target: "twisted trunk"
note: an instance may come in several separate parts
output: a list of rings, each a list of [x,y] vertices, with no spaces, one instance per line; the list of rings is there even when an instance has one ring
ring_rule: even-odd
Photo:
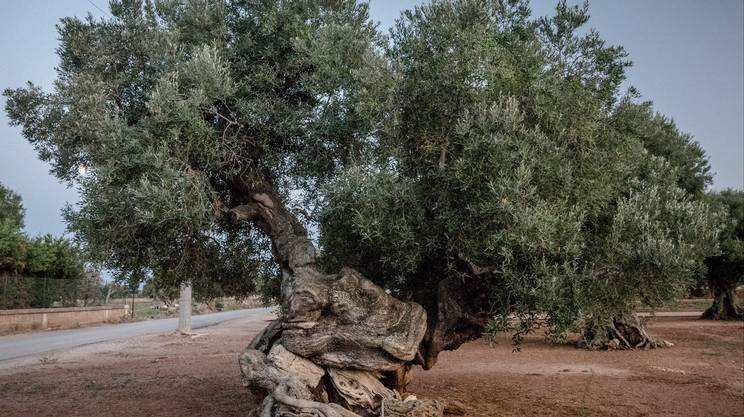
[[[709,284],[714,297],[713,304],[702,314],[701,319],[722,320],[740,320],[744,319],[744,314],[737,308],[736,299],[735,286],[727,284],[721,280],[711,279]]]
[[[584,340],[579,342],[579,346],[594,350],[600,349],[615,350],[651,349],[658,348],[672,347],[673,343],[663,340],[655,339],[648,335],[645,325],[637,315],[630,315],[624,317],[616,318],[599,332],[601,334],[585,334]]]
[[[439,352],[456,349],[466,342],[480,338],[489,317],[483,312],[488,310],[482,307],[487,304],[485,299],[487,292],[481,288],[477,280],[467,280],[457,277],[449,277],[439,282],[436,303],[429,308],[428,324],[426,334],[419,347],[416,363],[421,365],[425,369],[431,369],[436,363]]]
[[[668,347],[674,346],[672,343],[664,340],[655,339],[648,335],[645,324],[636,316],[632,316],[618,319],[615,319],[609,329],[609,336],[612,337],[609,347],[619,349],[648,349]]]
[[[269,187],[262,187],[260,192],[242,189],[241,204],[226,210],[221,209],[233,222],[250,221],[258,225],[271,239],[273,254],[282,271],[281,302],[281,315],[250,343],[239,359],[243,383],[256,393],[265,396],[258,416],[293,416],[360,417],[377,415],[394,416],[442,416],[446,411],[461,413],[462,409],[437,400],[417,400],[413,397],[403,398],[412,365],[418,363],[430,368],[440,350],[458,346],[469,337],[480,336],[479,331],[470,329],[466,338],[459,337],[448,326],[461,323],[447,315],[462,313],[460,303],[443,303],[436,320],[428,319],[424,308],[415,302],[398,300],[354,270],[345,268],[335,274],[324,274],[316,264],[316,251],[304,227],[282,203],[280,196]],[[445,289],[440,294],[441,300],[449,300]]]

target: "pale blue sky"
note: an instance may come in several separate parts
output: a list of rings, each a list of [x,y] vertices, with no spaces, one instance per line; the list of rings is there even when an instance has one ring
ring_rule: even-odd
[[[708,152],[715,173],[714,188],[744,188],[744,2],[740,0],[596,0],[591,2],[592,19],[589,26],[596,28],[609,43],[624,45],[635,65],[629,71],[629,83],[637,87],[646,99],[654,101],[656,109],[673,118],[681,129],[692,134]],[[27,79],[48,88],[55,77],[54,67],[58,62],[55,53],[57,35],[54,25],[62,17],[72,15],[82,16],[89,11],[98,17],[102,13],[87,0],[3,0],[0,22],[0,89],[21,86]],[[59,212],[65,203],[77,201],[75,191],[67,188],[48,173],[48,166],[40,161],[16,128],[9,127],[4,112],[0,111],[0,181],[21,194],[27,211],[26,228],[31,235],[45,233],[62,234],[65,228]],[[371,16],[385,28],[390,27],[401,11],[421,2],[409,0],[371,0]],[[533,0],[532,7],[536,15],[550,14],[555,2]],[[106,0],[90,0],[105,10],[108,6]],[[0,109],[4,107],[4,99],[0,99]]]

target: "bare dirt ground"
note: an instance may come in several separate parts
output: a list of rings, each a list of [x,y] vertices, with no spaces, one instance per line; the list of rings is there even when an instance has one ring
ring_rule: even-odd
[[[527,337],[522,352],[513,353],[507,337],[493,347],[482,341],[470,343],[455,352],[445,352],[433,371],[417,371],[411,390],[420,397],[444,397],[456,399],[471,406],[470,417],[489,416],[744,416],[744,322],[724,323],[686,319],[660,320],[650,323],[652,334],[677,343],[675,348],[651,351],[590,352],[567,346],[546,345],[539,335]],[[239,385],[237,355],[263,324],[244,321],[235,321],[200,330],[203,335],[194,338],[176,335],[144,336],[120,342],[88,346],[39,361],[0,369],[0,413],[3,417],[40,416],[246,416],[257,401]]]

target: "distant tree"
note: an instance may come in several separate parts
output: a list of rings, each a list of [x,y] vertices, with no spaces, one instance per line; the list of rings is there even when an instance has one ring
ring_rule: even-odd
[[[17,194],[0,183],[0,223],[9,223],[21,230],[24,226],[23,220],[25,215],[25,210],[23,207],[21,197]]]
[[[45,307],[56,301],[68,304],[75,304],[80,290],[79,286],[83,275],[83,261],[78,249],[72,242],[64,238],[55,238],[50,235],[29,239],[22,230],[24,213],[20,197],[0,184],[0,193],[3,197],[0,202],[0,272],[2,295],[0,308],[14,308]]]
[[[82,276],[78,281],[76,291],[76,301],[85,306],[97,304],[104,304],[105,296],[100,289],[103,284],[103,280],[101,276],[100,272],[88,269],[84,272]]]
[[[104,305],[108,304],[111,299],[120,298],[125,298],[130,295],[130,291],[122,283],[112,280],[102,283],[99,288],[100,296]]]
[[[24,276],[34,278],[36,297],[35,307],[51,307],[56,301],[65,305],[76,305],[78,298],[81,294],[81,287],[85,287],[85,270],[81,255],[77,247],[69,240],[61,237],[57,238],[50,235],[45,235],[29,240],[27,264]]]
[[[705,319],[744,319],[744,313],[737,304],[736,291],[737,286],[744,283],[744,191],[724,190],[724,191],[710,193],[710,198],[722,207],[726,214],[724,220],[725,225],[720,236],[720,243],[721,253],[706,259],[707,270],[706,279],[710,290],[714,298],[713,303],[701,316]]]
[[[0,273],[5,281],[4,285],[7,290],[7,284],[8,276],[16,273],[24,269],[26,258],[27,243],[24,235],[22,231],[24,212],[20,196],[0,183]],[[7,305],[7,300],[3,302]]]
[[[7,274],[14,274],[25,270],[27,263],[27,258],[28,242],[25,236],[21,230],[13,224],[9,222],[0,222],[0,272]]]
[[[17,276],[24,271],[27,263],[27,258],[28,242],[26,237],[17,225],[9,221],[0,221],[0,274],[2,297],[0,300],[0,309],[21,308],[30,306],[32,298],[31,282]]]
[[[20,196],[0,183],[0,274],[2,297],[0,301],[0,309],[16,308],[27,306],[31,299],[30,283],[19,279],[17,275],[25,270],[27,263],[28,242],[25,235],[22,231],[24,212]]]
[[[616,128],[641,140],[646,150],[651,154],[664,158],[671,166],[678,185],[696,200],[711,199],[713,205],[723,213],[721,220],[723,225],[719,239],[721,252],[717,255],[709,257],[704,261],[708,271],[702,270],[692,287],[696,288],[707,285],[714,297],[713,305],[703,313],[703,318],[718,319],[742,319],[742,314],[737,308],[735,287],[743,281],[744,267],[744,224],[744,198],[741,191],[728,190],[706,194],[706,189],[713,182],[708,159],[702,147],[688,134],[680,132],[672,121],[661,115],[654,113],[649,102],[638,104],[625,100],[617,108],[613,116],[613,122]]]

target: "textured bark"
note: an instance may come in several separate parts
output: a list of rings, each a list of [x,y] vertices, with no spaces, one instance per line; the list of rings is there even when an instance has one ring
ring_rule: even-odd
[[[455,350],[466,342],[480,338],[489,317],[482,312],[488,310],[483,307],[486,303],[485,296],[486,292],[479,288],[478,281],[457,277],[451,277],[440,281],[438,289],[436,306],[429,311],[427,331],[418,351],[417,362],[425,369],[431,369],[436,363],[439,353],[446,350]]]
[[[643,323],[636,315],[614,319],[612,323],[606,326],[603,333],[600,337],[588,338],[592,340],[588,345],[583,342],[579,343],[580,346],[592,349],[625,350],[642,349],[646,350],[656,348],[672,347],[673,343],[663,340],[655,339],[649,336]]]
[[[255,393],[266,395],[256,415],[289,417],[308,416],[341,417],[389,416],[442,416],[447,408],[444,401],[420,400],[410,397],[404,400],[401,395],[410,379],[409,371],[413,363],[422,363],[420,351],[427,329],[427,314],[423,307],[415,302],[398,300],[354,270],[346,268],[335,274],[323,274],[315,263],[316,251],[302,224],[282,204],[278,194],[263,186],[260,192],[245,192],[240,204],[228,209],[215,205],[234,222],[253,221],[271,237],[273,254],[282,271],[281,316],[254,338],[239,359],[243,383]],[[457,342],[439,340],[444,337],[459,341],[444,325],[435,325],[436,330],[427,335],[429,341],[427,357],[431,364],[441,349],[454,346]],[[448,324],[459,323],[464,316],[461,302],[449,303],[441,302],[440,314]],[[441,295],[443,301],[447,299],[446,284]],[[462,407],[449,407],[457,412]]]
[[[714,298],[713,303],[701,316],[702,319],[720,320],[740,320],[744,319],[744,313],[737,309],[735,288],[724,283],[715,280],[711,280],[710,285]]]
[[[426,315],[422,307],[414,303],[399,301],[354,271],[347,268],[336,275],[322,275],[314,268],[305,266],[290,277],[291,283],[283,287],[283,314],[252,341],[239,360],[244,384],[272,398],[264,401],[262,413],[273,416],[365,416],[380,415],[384,409],[387,416],[443,416],[443,402],[411,400],[402,405],[400,392],[385,382],[399,380],[382,374],[406,375],[426,330]],[[412,410],[407,414],[400,414],[407,406]]]

